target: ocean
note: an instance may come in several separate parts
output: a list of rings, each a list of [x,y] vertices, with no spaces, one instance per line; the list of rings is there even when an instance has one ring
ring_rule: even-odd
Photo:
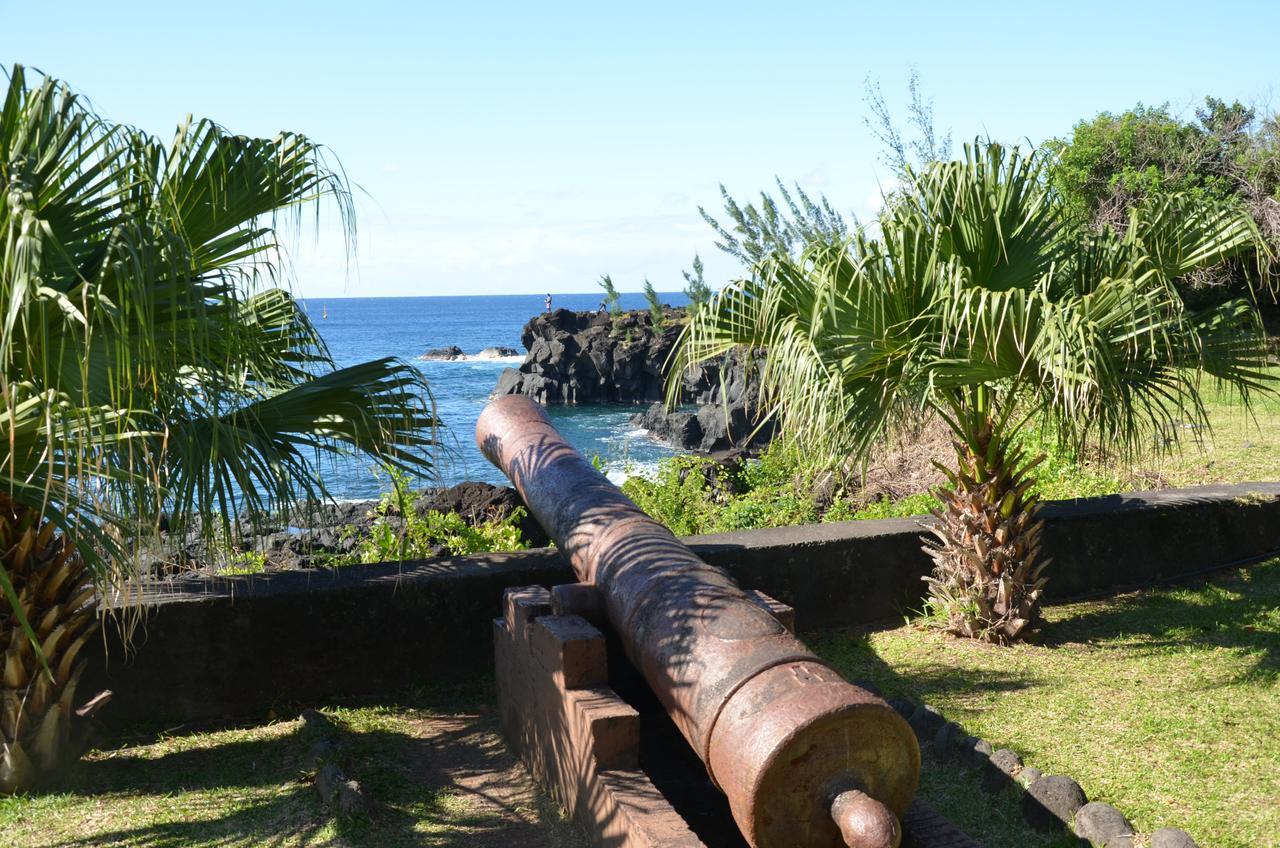
[[[416,485],[450,485],[465,480],[506,482],[502,474],[485,459],[474,444],[474,426],[504,367],[518,367],[525,351],[519,339],[525,322],[544,309],[544,295],[464,296],[308,299],[303,304],[339,367],[386,356],[397,356],[420,370],[429,382],[438,415],[444,426],[439,435],[444,443],[436,458],[436,478],[416,481]],[[653,468],[660,459],[678,451],[657,441],[629,421],[643,407],[626,405],[551,406],[547,411],[564,436],[589,458],[598,455],[605,461],[606,473],[616,481]],[[364,458],[325,463],[322,469],[329,492],[339,500],[375,498],[390,485],[371,460]],[[423,352],[455,344],[469,355],[494,345],[515,348],[521,355],[504,360],[421,361]],[[553,307],[592,311],[600,305],[600,293],[553,294]],[[644,297],[638,293],[621,294],[623,309],[645,309]],[[676,307],[688,303],[682,293],[660,293],[661,301]]]

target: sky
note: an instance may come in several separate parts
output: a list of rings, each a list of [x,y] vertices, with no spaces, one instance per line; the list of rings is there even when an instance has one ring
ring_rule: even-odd
[[[756,2],[537,3],[227,0],[211,3],[0,0],[0,63],[32,66],[70,83],[104,116],[167,137],[186,114],[211,118],[237,133],[269,136],[286,128],[323,143],[357,192],[357,254],[348,263],[332,207],[290,247],[296,291],[308,297],[590,292],[605,272],[624,290],[640,290],[646,275],[660,291],[680,289],[695,252],[703,256],[712,285],[739,273],[735,261],[719,253],[697,207],[720,211],[719,184],[744,201],[773,186],[775,176],[827,196],[837,208],[862,218],[873,214],[892,176],[867,125],[866,82],[877,82],[899,122],[905,122],[908,78],[914,67],[935,110],[935,124],[959,143],[977,136],[1032,143],[1069,133],[1074,123],[1102,112],[1161,102],[1188,116],[1205,95],[1270,105],[1280,80],[1280,3],[1100,2]]]

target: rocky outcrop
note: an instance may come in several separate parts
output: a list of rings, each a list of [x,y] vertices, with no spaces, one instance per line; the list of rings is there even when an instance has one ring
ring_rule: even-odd
[[[461,348],[455,345],[434,349],[428,351],[422,354],[419,359],[428,361],[452,361],[462,359],[465,355]]]
[[[664,387],[662,368],[679,335],[682,310],[669,310],[662,328],[655,328],[648,312],[628,312],[616,317],[604,312],[578,312],[561,309],[535,316],[524,327],[521,341],[528,354],[519,368],[505,370],[499,380],[495,395],[522,394],[546,404],[623,403],[653,402],[663,397]]]
[[[772,440],[777,428],[772,421],[761,422],[762,415],[755,402],[758,392],[756,373],[757,360],[749,358],[738,352],[732,352],[717,363],[705,363],[688,370],[682,377],[682,406],[669,411],[663,403],[655,403],[643,412],[633,416],[632,421],[666,442],[686,449],[708,453],[730,451],[756,453]]]
[[[475,359],[502,359],[517,356],[519,355],[519,351],[512,347],[500,346],[486,347],[475,355]]]
[[[518,356],[519,352],[514,348],[503,346],[496,346],[484,348],[472,356],[467,355],[458,345],[449,346],[430,350],[417,357],[421,360],[430,361],[455,361],[471,359],[480,360],[490,360],[501,359]]]
[[[630,312],[619,315],[561,310],[536,316],[525,325],[521,340],[528,352],[519,369],[506,369],[499,379],[494,395],[523,394],[544,404],[647,403],[651,406],[632,420],[653,432],[658,438],[685,449],[709,452],[760,447],[774,434],[771,425],[756,433],[759,416],[753,402],[756,390],[750,360],[733,353],[720,362],[699,365],[681,375],[681,409],[665,410],[665,367],[683,326],[684,309],[666,309],[662,326],[655,329],[649,312]]]

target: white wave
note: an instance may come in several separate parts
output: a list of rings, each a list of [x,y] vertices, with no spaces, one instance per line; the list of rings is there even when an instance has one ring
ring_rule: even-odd
[[[620,485],[629,479],[637,477],[651,479],[657,474],[658,466],[657,462],[643,463],[629,462],[622,465],[612,466],[606,466],[605,471],[606,478],[616,485]]]
[[[486,363],[521,364],[525,359],[524,355],[504,356],[483,356],[468,354],[452,359],[436,359],[421,355],[415,358],[421,361],[448,363],[479,362]]]
[[[642,427],[629,430],[623,434],[624,438],[650,438],[654,435],[647,429]]]

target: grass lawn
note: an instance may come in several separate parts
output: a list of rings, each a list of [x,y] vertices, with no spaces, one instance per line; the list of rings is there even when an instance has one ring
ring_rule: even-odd
[[[972,734],[1020,753],[1028,765],[1077,779],[1091,799],[1110,802],[1127,815],[1141,834],[1166,826],[1184,827],[1202,846],[1262,848],[1280,846],[1280,560],[1220,575],[1200,584],[1047,608],[1046,622],[1034,644],[1000,648],[909,626],[873,633],[829,631],[806,635],[811,647],[838,665],[850,679],[873,679],[888,696],[905,695],[934,705]],[[1057,846],[1071,843],[1028,837],[1017,821],[1017,788],[994,799],[975,789],[977,777],[963,777],[959,766],[928,762],[922,794],[985,845]]]
[[[1244,412],[1238,402],[1225,393],[1209,387],[1204,397],[1212,428],[1211,434],[1189,430],[1182,437],[1180,450],[1169,455],[1139,462],[1127,471],[1132,486],[1143,488],[1190,486],[1216,482],[1243,482],[1263,480],[1280,480],[1280,397],[1254,397],[1252,414]],[[1273,376],[1280,380],[1280,369],[1272,369]]]
[[[501,740],[483,704],[492,697],[489,687],[476,687],[442,708],[369,708],[325,710],[340,731],[337,758],[345,773],[359,781],[374,804],[372,815],[338,819],[324,808],[314,787],[309,753],[316,740],[300,719],[251,727],[159,736],[138,743],[90,752],[77,767],[67,791],[46,795],[0,798],[0,843],[7,848],[119,845],[177,848],[181,846],[465,846],[469,848],[585,848],[585,843],[546,798],[533,789],[530,779]]]

